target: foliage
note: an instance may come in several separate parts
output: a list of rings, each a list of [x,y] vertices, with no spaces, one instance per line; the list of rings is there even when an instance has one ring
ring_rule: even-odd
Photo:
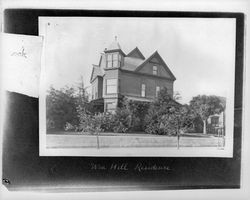
[[[193,121],[193,126],[189,127],[187,131],[190,133],[202,133],[203,131],[203,122],[199,116],[198,116],[194,113],[193,112],[194,116]]]
[[[142,131],[145,123],[144,120],[145,120],[145,116],[147,113],[150,106],[150,102],[146,102],[130,100],[123,98],[120,103],[119,105],[121,109],[123,109],[128,110],[128,111],[130,114],[131,122],[130,126],[130,130],[135,131]]]
[[[123,133],[128,132],[132,126],[132,116],[129,110],[127,109],[120,109],[118,108],[116,112],[114,114],[114,125],[112,129],[114,132]]]
[[[46,110],[47,122],[51,124],[52,125],[53,123],[53,126],[49,126],[48,128],[60,129],[64,129],[66,122],[68,122],[73,125],[77,125],[78,121],[77,115],[76,104],[76,100],[74,96],[74,92],[75,92],[74,88],[72,88],[66,87],[59,90],[55,89],[51,87],[46,98]]]
[[[94,115],[90,115],[84,112],[82,112],[80,116],[80,121],[79,130],[81,130],[83,132],[87,132],[93,134],[98,134],[96,133],[101,132],[104,130],[101,127],[103,123],[103,113],[101,113]]]
[[[180,132],[186,132],[193,124],[193,117],[192,112],[189,108],[188,106],[172,106],[168,111],[168,113],[162,116],[160,122],[160,130],[164,133],[166,132],[167,134],[174,135],[180,134]]]
[[[209,96],[203,95],[199,95],[195,97],[190,101],[190,105],[193,110],[200,116],[202,120],[206,120],[209,116],[217,113],[218,114],[223,111],[225,107],[222,102],[220,98],[216,96]]]
[[[200,95],[193,98],[190,102],[190,106],[186,105],[182,105],[175,101],[175,100],[180,99],[180,95],[177,93],[173,100],[166,87],[159,91],[157,99],[153,102],[148,102],[134,101],[123,98],[119,101],[118,106],[119,108],[113,113],[103,112],[103,106],[101,105],[97,108],[93,102],[89,102],[82,81],[76,88],[72,87],[65,87],[58,90],[52,87],[48,91],[46,101],[47,129],[59,129],[81,131],[93,134],[98,134],[101,132],[116,132],[123,133],[131,131],[144,131],[151,134],[172,135],[178,135],[181,131],[197,132],[201,132],[204,127],[206,128],[206,124],[203,124],[207,119],[211,115],[222,112],[225,108],[225,99],[215,96]]]
[[[149,109],[148,113],[145,118],[146,125],[145,126],[145,132],[152,134],[169,135],[176,135],[180,133],[180,131],[186,131],[192,124],[193,117],[191,109],[186,105],[182,106],[182,105],[174,101],[168,93],[167,88],[163,88],[159,93],[158,97],[155,102],[152,103]]]
[[[190,106],[192,110],[196,113],[196,115],[200,117],[203,122],[203,133],[206,134],[206,122],[209,116],[214,114],[218,114],[222,112],[225,108],[225,103],[222,99],[222,98],[217,96],[211,95],[212,96],[203,95],[199,95],[195,97],[190,101]]]
[[[124,109],[119,109],[114,113],[110,113],[106,112],[106,113],[91,114],[84,112],[83,111],[80,115],[80,122],[79,129],[84,132],[96,133],[99,132],[113,132],[124,133],[129,131],[131,124],[131,116],[128,110]]]
[[[67,122],[66,123],[64,129],[66,131],[76,131],[78,126],[76,125],[72,125],[71,123]]]
[[[74,127],[78,126],[79,122],[79,111],[85,110],[89,107],[87,95],[86,95],[83,83],[83,80],[81,84],[80,82],[76,87],[70,87],[66,86],[60,89],[56,89],[51,86],[49,90],[46,92],[48,92],[46,98],[46,113],[47,129],[57,129],[61,130],[66,129],[68,130],[73,128]]]
[[[86,108],[88,112],[89,112],[93,114],[95,114],[104,112],[104,102],[101,103],[103,104],[96,104],[94,100],[90,102],[89,101]]]

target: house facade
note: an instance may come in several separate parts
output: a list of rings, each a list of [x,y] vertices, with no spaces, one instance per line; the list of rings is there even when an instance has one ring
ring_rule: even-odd
[[[147,58],[144,57],[140,50],[136,47],[126,55],[122,50],[120,44],[115,40],[112,44],[101,53],[99,64],[93,66],[90,82],[91,84],[92,92],[91,99],[97,103],[104,103],[104,111],[114,111],[117,107],[119,98],[124,96],[129,99],[139,101],[153,101],[157,96],[159,91],[164,87],[168,88],[169,94],[173,97],[173,86],[176,79],[165,62],[157,51]]]
[[[226,134],[225,133],[225,111],[223,111],[223,112],[209,116],[209,117],[207,121],[207,128],[209,133],[217,134],[222,135]]]

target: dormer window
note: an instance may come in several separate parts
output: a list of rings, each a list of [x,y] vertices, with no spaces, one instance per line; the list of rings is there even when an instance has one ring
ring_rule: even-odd
[[[157,66],[153,66],[153,75],[157,75],[158,74],[158,70]]]
[[[107,55],[107,68],[116,68],[121,66],[121,60],[122,58],[120,54],[118,53],[110,53],[108,54]]]

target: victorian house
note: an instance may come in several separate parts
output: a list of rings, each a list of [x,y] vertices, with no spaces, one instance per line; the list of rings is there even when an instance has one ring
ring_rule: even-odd
[[[91,98],[95,103],[104,106],[104,111],[114,111],[117,107],[119,98],[124,96],[129,99],[137,101],[153,101],[157,96],[159,91],[164,87],[168,88],[169,93],[173,96],[173,84],[176,79],[175,77],[163,59],[157,51],[147,58],[146,59],[140,50],[136,47],[126,55],[122,49],[116,38],[114,42],[107,48],[104,51],[100,56],[99,64],[93,66],[90,82],[92,91]]]

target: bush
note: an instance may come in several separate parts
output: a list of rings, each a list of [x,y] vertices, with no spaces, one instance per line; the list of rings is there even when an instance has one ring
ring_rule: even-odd
[[[145,117],[147,113],[150,106],[150,102],[145,102],[139,101],[129,100],[125,98],[122,98],[119,103],[119,107],[122,109],[124,109],[128,110],[131,116],[131,120],[130,129],[132,131],[143,131],[144,129],[144,123]]]
[[[80,117],[80,121],[79,130],[86,132],[95,133],[99,131],[100,132],[114,132],[123,133],[128,132],[131,127],[131,116],[129,111],[125,109],[119,109],[114,113],[106,113],[90,114],[83,111],[82,112],[79,117]]]
[[[123,133],[127,132],[131,129],[132,125],[132,117],[130,111],[127,109],[119,109],[119,107],[113,117],[114,121],[113,120],[113,125],[112,129],[114,132]]]
[[[96,134],[103,131],[102,127],[101,127],[103,123],[103,115],[102,113],[94,115],[90,115],[86,113],[83,112],[80,116],[80,121],[79,130],[81,130],[83,132],[88,132],[92,134]]]
[[[48,119],[47,117],[46,122],[46,126],[47,130],[55,129],[55,123],[52,119]]]
[[[174,101],[168,94],[166,89],[164,89],[160,91],[159,96],[157,100],[151,104],[147,114],[145,118],[145,132],[150,134],[171,135],[176,135],[180,133],[181,132],[185,131],[192,126],[193,116],[193,114],[190,108],[186,105],[182,105]]]
[[[77,130],[77,126],[75,125],[70,124],[72,123],[66,122],[66,124],[64,128],[65,131],[76,131]]]
[[[79,129],[85,132],[90,132],[95,133],[99,131],[108,132],[112,132],[125,133],[131,131],[136,131],[140,130],[150,134],[169,135],[175,135],[183,129],[189,127],[190,114],[190,110],[188,106],[183,106],[173,100],[169,95],[165,89],[159,92],[159,96],[157,100],[151,103],[147,102],[134,101],[128,100],[124,98],[119,101],[118,108],[115,113],[107,113],[90,114],[92,113],[85,110],[78,110],[79,112],[80,124]]]
[[[144,128],[145,132],[151,134],[158,134],[159,126],[159,120],[158,115],[156,110],[151,106],[146,116],[145,115]]]

